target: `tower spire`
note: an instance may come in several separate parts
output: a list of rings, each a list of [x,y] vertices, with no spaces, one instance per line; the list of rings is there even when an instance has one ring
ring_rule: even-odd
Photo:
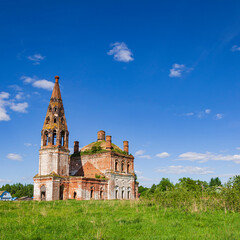
[[[42,133],[42,138],[41,149],[48,148],[50,148],[48,147],[55,148],[54,147],[63,149],[68,150],[68,136],[69,134],[67,126],[61,94],[59,84],[59,76],[55,76],[55,82],[47,112],[43,126]]]

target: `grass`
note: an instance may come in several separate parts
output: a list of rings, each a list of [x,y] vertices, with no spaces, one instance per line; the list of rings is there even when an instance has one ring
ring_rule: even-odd
[[[67,201],[41,202],[0,202],[0,239],[29,239],[33,240],[48,239],[88,239],[144,239],[210,239],[240,239],[240,214],[222,210],[206,211],[195,211],[194,209],[187,211],[174,208],[165,208],[152,201],[79,201],[69,200]]]

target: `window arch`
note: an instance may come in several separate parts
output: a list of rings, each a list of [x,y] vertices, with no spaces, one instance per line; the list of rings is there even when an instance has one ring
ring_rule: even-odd
[[[58,118],[54,117],[54,123],[57,123],[57,119]]]
[[[93,185],[90,189],[90,199],[94,199],[94,188]]]
[[[121,165],[121,172],[125,171],[124,170],[124,162],[122,162]]]
[[[73,195],[74,199],[76,199],[77,194],[78,193],[74,192],[74,197]]]
[[[56,130],[53,131],[52,141],[52,145],[54,145],[55,147],[56,143]]]
[[[131,172],[130,171],[130,163],[127,163],[127,173]]]
[[[42,201],[46,200],[46,189],[45,185],[42,185],[40,189],[40,196]]]
[[[118,161],[115,161],[115,171],[118,171]]]
[[[65,140],[64,142],[65,138],[65,132],[63,130],[61,133],[61,146],[65,146]]]
[[[48,131],[46,131],[44,132],[43,141],[43,146],[47,146],[48,144],[49,136],[48,135]]]
[[[50,119],[49,115],[46,119],[46,124],[49,124],[50,120]]]

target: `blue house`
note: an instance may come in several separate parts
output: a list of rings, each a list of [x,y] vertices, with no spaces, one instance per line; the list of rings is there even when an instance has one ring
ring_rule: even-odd
[[[7,191],[0,191],[0,201],[12,201],[13,200],[11,194]]]

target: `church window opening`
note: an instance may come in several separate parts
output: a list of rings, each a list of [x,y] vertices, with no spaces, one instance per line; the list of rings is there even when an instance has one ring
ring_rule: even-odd
[[[128,191],[128,195],[127,196],[129,200],[130,198],[130,191]]]
[[[56,143],[56,130],[54,130],[53,133],[52,143],[55,147]]]
[[[61,133],[61,146],[64,146],[65,144],[64,140],[65,134],[65,132],[63,130]]]
[[[118,199],[118,190],[116,190],[115,193],[115,199]]]
[[[57,121],[56,117],[55,119],[54,117],[54,123],[58,122]]]
[[[103,199],[103,192],[104,191],[100,190],[100,199]]]
[[[118,162],[116,160],[115,165],[115,171],[118,171]]]
[[[49,115],[46,119],[46,124],[49,124],[50,119]]]
[[[122,173],[124,170],[124,163],[122,161],[121,168]]]
[[[48,145],[48,134],[47,130],[44,134],[44,137],[43,142],[44,140],[43,145],[46,146]]]
[[[54,109],[55,113],[57,110],[56,106]]]
[[[127,167],[127,173],[129,173],[130,168],[130,164],[128,162]]]
[[[74,199],[76,199],[77,194],[78,193],[74,192],[74,197],[73,195]]]
[[[124,191],[122,191],[122,199],[124,199]]]
[[[65,185],[61,185],[60,188],[59,196],[59,200],[63,200],[64,186]]]

